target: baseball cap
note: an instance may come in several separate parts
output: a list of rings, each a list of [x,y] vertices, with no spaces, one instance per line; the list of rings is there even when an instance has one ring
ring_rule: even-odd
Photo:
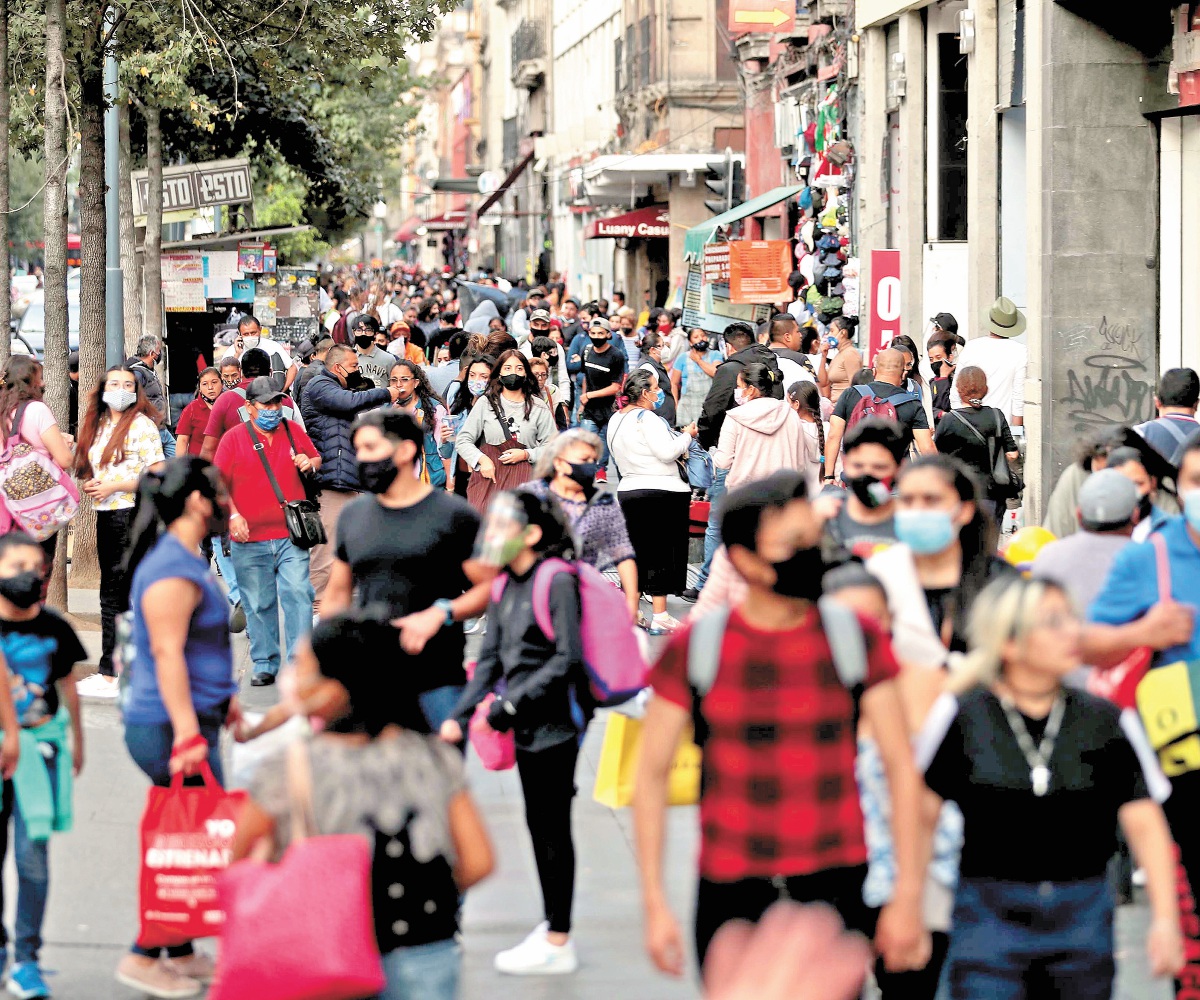
[[[529,318],[530,323],[537,322],[544,322],[549,323],[551,319],[549,312],[544,309],[535,309],[531,314]]]
[[[283,400],[287,396],[271,376],[259,376],[252,380],[246,391],[247,399],[252,402],[261,403],[271,403]]]
[[[958,330],[958,325],[957,321],[953,315],[947,312],[940,312],[931,318],[931,322],[935,325],[948,333],[957,334]]]
[[[611,326],[609,322],[602,317],[596,317],[591,321],[590,328],[591,330],[600,329],[611,334]]]
[[[1094,473],[1087,478],[1081,487],[1078,497],[1080,519],[1086,527],[1097,530],[1116,528],[1128,523],[1138,503],[1138,491],[1133,482],[1116,469],[1106,469]]]

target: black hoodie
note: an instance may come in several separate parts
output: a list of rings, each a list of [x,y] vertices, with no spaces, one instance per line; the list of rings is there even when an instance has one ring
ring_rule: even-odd
[[[763,362],[780,377],[773,387],[772,396],[777,399],[783,399],[782,375],[775,352],[764,345],[755,343],[732,355],[722,364],[718,366],[697,423],[699,444],[706,450],[717,445],[727,410],[734,406],[734,395],[737,385],[737,377],[749,363]]]

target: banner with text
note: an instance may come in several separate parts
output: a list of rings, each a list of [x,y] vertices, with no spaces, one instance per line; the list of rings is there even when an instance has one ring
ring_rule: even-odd
[[[867,365],[873,365],[876,354],[890,346],[893,339],[900,334],[902,299],[901,272],[901,254],[898,249],[871,250],[870,305],[870,326],[869,331]]]
[[[791,254],[789,241],[742,240],[730,242],[729,284],[731,301],[738,304],[770,304],[788,301],[793,297],[787,281],[791,269]]]

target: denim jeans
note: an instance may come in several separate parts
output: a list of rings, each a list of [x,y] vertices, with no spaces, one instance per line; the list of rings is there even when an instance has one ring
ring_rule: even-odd
[[[279,610],[283,611],[285,634],[284,658],[290,660],[297,641],[311,629],[314,593],[309,574],[309,554],[285,538],[256,542],[232,542],[232,557],[246,615],[251,659],[254,674],[277,675],[281,664]]]
[[[955,1000],[1107,1000],[1112,994],[1114,979],[1114,906],[1105,877],[1068,883],[1025,883],[963,878],[957,891],[949,958],[950,995]]]
[[[231,607],[241,603],[241,596],[234,567],[232,561],[232,557],[225,555],[221,536],[214,536],[212,539],[213,555],[221,575],[227,587],[227,597]]]
[[[15,918],[15,963],[36,962],[42,943],[41,932],[49,888],[48,840],[36,842],[29,838],[11,782],[4,782],[3,806],[0,812],[0,865],[7,854],[10,818],[12,823],[18,890]],[[57,793],[57,758],[52,756],[45,759],[53,795]],[[0,962],[8,938],[0,924]],[[4,906],[3,887],[0,883],[0,912]]]
[[[419,695],[419,704],[422,712],[430,726],[431,732],[436,733],[444,721],[449,718],[464,689],[463,685],[449,685],[426,691]]]
[[[374,1000],[457,1000],[461,968],[461,949],[453,938],[418,946],[397,948],[381,956],[387,983],[385,989]]]
[[[598,460],[599,465],[603,467],[608,465],[609,459],[609,452],[606,434],[609,421],[605,420],[602,424],[587,418],[582,418],[579,422],[579,427],[597,434],[601,441],[601,451]]]
[[[171,723],[147,724],[125,724],[125,744],[134,762],[156,786],[165,787],[170,783],[169,761],[174,738]],[[219,746],[220,734],[227,711],[226,705],[196,712],[201,735],[209,745],[208,763],[218,784],[224,785],[224,781]],[[164,949],[170,957],[184,957],[193,953],[193,946],[189,943]],[[157,947],[149,948],[135,944],[131,951],[145,957],[157,957],[163,949]],[[197,776],[185,779],[185,785],[195,786],[203,783],[203,779]]]
[[[715,469],[713,483],[708,492],[710,504],[710,512],[704,540],[704,548],[705,560],[699,574],[695,585],[697,590],[702,589],[707,580],[714,555],[721,543],[719,515],[719,502],[726,491],[727,469]]]

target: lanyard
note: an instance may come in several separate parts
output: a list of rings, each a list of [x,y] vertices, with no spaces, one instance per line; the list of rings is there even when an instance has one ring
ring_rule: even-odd
[[[1065,711],[1065,698],[1060,692],[1054,701],[1040,745],[1035,748],[1023,718],[1011,700],[1003,695],[997,697],[1013,733],[1030,769],[1030,778],[1034,795],[1041,798],[1047,794],[1050,780],[1049,764]]]

